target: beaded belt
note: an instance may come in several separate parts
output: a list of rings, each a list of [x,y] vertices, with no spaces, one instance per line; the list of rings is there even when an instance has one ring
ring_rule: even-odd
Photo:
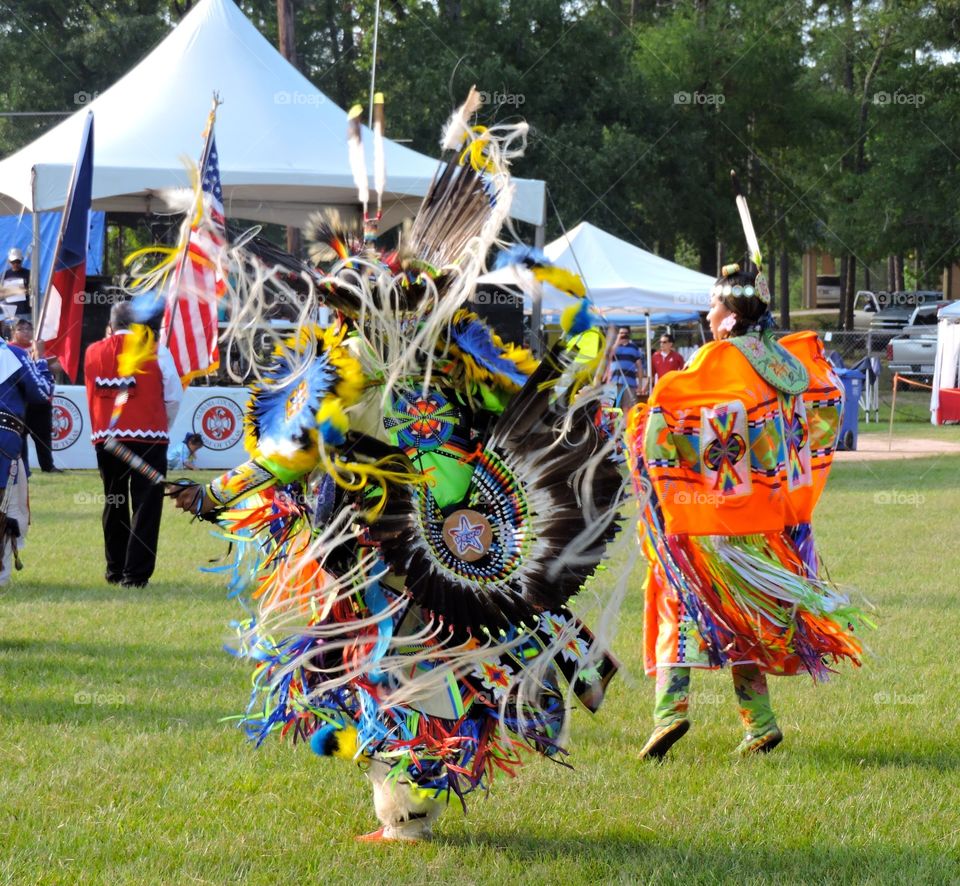
[[[24,424],[18,417],[6,412],[0,411],[0,429],[10,430],[18,434],[22,433],[24,429]]]

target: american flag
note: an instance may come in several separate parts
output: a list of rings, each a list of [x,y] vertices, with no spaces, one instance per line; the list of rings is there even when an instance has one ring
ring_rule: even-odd
[[[193,378],[214,372],[219,366],[217,305],[226,287],[217,262],[226,245],[225,223],[217,149],[211,121],[200,170],[200,192],[195,203],[188,236],[181,238],[182,253],[173,283],[176,298],[168,300],[164,321],[164,339],[172,354],[184,387]]]

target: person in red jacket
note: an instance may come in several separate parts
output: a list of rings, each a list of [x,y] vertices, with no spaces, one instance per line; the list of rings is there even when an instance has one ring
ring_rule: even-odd
[[[684,366],[684,357],[674,349],[674,339],[670,333],[665,332],[659,338],[660,349],[653,353],[651,360],[652,366],[651,390],[661,377],[670,371],[681,370]]]
[[[92,437],[104,491],[103,524],[107,582],[130,587],[145,587],[154,571],[163,500],[163,488],[152,484],[105,449],[103,444],[109,437],[119,441],[161,473],[166,473],[169,432],[182,398],[182,388],[169,351],[160,347],[155,359],[149,359],[138,374],[124,377],[119,374],[118,362],[126,335],[130,335],[133,315],[128,302],[113,305],[110,320],[110,335],[86,349],[84,372],[91,423]],[[118,394],[126,390],[128,398],[115,421],[113,414]]]

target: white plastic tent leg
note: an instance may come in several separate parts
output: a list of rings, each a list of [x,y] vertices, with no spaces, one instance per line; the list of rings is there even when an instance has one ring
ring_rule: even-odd
[[[645,314],[646,357],[646,369],[648,394],[652,392],[652,356],[651,325],[650,314],[648,310]]]
[[[542,287],[538,282],[532,302],[531,323],[531,348],[535,357],[541,358],[546,350],[546,342],[543,328],[542,307]],[[546,188],[544,188],[542,211],[543,222],[536,226],[534,234],[534,244],[535,248],[542,251],[545,243],[546,229],[547,197]]]

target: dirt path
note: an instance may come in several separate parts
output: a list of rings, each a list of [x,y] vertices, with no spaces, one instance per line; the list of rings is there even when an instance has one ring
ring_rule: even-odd
[[[960,442],[919,437],[892,436],[892,440],[884,433],[860,434],[857,451],[838,451],[835,455],[836,461],[864,461],[921,458],[949,454],[960,454]]]

